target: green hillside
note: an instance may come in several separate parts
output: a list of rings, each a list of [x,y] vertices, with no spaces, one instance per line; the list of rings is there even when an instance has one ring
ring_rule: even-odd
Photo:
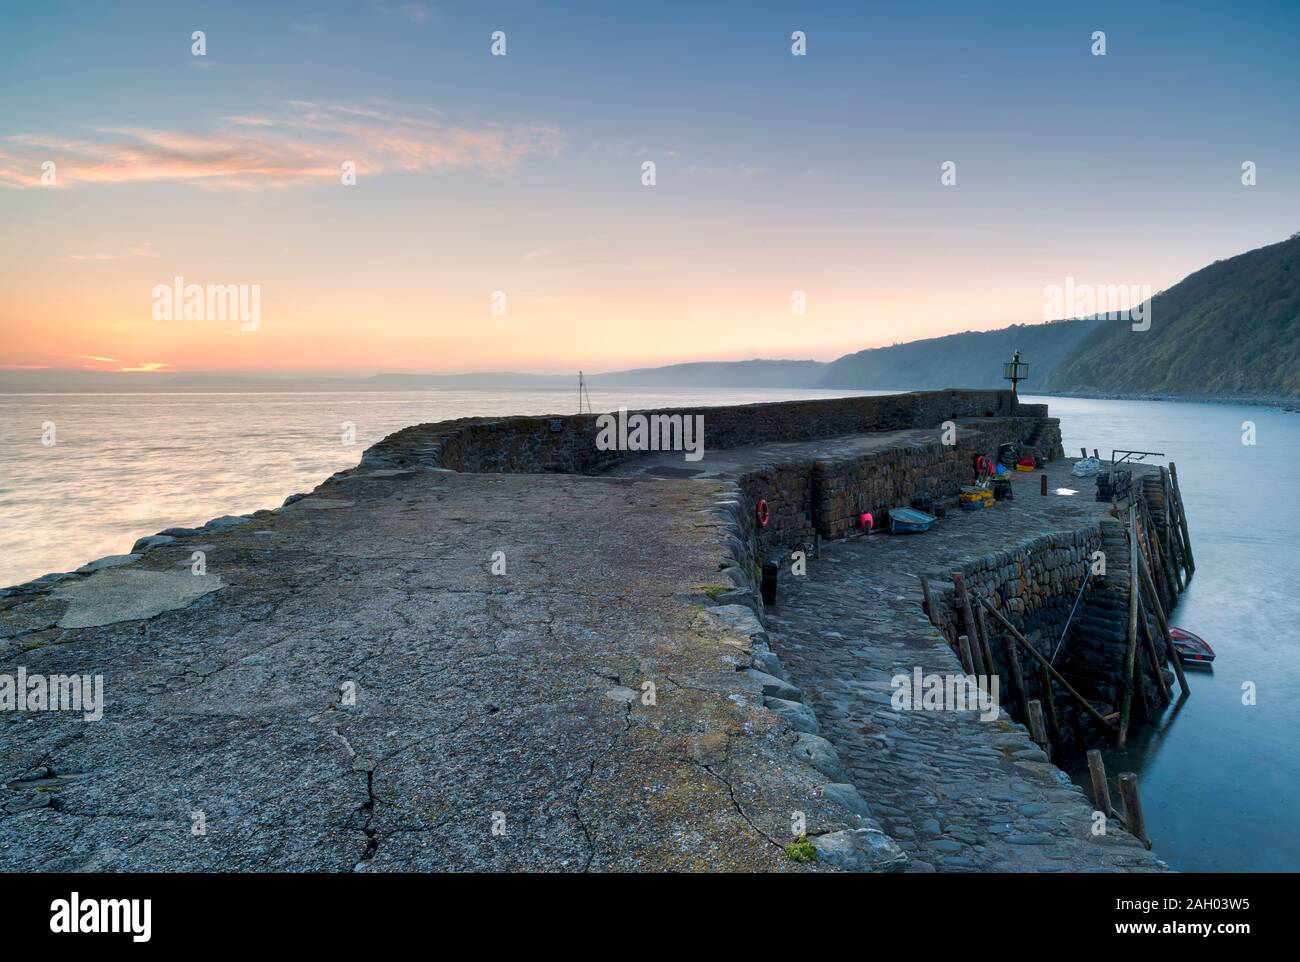
[[[1127,321],[1104,322],[1099,335],[1088,339],[1052,374],[1050,389],[1059,391],[1223,395],[1300,395],[1300,237],[1214,263],[1153,298],[1150,330],[1135,332]]]
[[[1080,344],[1098,332],[1102,322],[1071,320],[1034,325],[1018,325],[987,332],[967,332],[857,352],[837,359],[828,366],[820,386],[830,388],[922,390],[955,387],[1005,387],[1001,366],[1018,349],[1032,368],[1025,390],[1045,390],[1057,367],[1077,354]]]
[[[936,389],[955,386],[980,387],[1004,386],[1001,364],[1019,349],[1031,368],[1025,392],[1068,392],[1114,394],[1265,395],[1300,396],[1300,236],[1214,263],[1152,298],[1149,330],[1135,332],[1128,320],[1065,320],[1036,325],[1016,325],[988,332],[969,332],[856,352],[828,364],[819,385],[828,388],[891,389]]]

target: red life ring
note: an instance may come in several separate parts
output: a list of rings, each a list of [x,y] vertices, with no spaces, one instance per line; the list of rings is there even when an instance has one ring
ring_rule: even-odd
[[[770,514],[768,505],[765,499],[759,499],[756,505],[755,514],[757,522],[760,527],[764,527],[768,526]]]
[[[975,460],[975,468],[977,476],[985,473],[987,465],[986,457],[981,453]]]

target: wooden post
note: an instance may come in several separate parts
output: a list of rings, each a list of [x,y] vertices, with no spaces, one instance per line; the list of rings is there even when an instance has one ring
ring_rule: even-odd
[[[963,574],[959,571],[954,571],[952,575],[966,636],[969,640],[975,674],[983,675],[987,674],[984,664],[976,627],[971,607],[970,597],[966,587]]]
[[[1054,679],[1095,718],[1108,728],[1114,730],[1114,725],[1082,696],[1024,637],[1011,623],[986,600],[981,597],[980,601],[990,613],[1035,660],[1046,667]]]
[[[1184,587],[1188,579],[1186,567],[1186,552],[1182,538],[1181,527],[1178,521],[1177,500],[1171,479],[1167,486],[1167,509],[1169,513],[1168,530],[1170,534],[1174,564],[1180,571],[1180,578]],[[1168,469],[1161,469],[1167,474]]]
[[[1183,696],[1190,696],[1190,688],[1187,681],[1181,659],[1169,638],[1168,629],[1165,627],[1163,636],[1169,656],[1169,661],[1172,666]]]
[[[937,627],[938,622],[932,609],[928,578],[924,573],[919,575],[922,592],[922,604],[923,610],[928,617],[931,624]]]
[[[968,636],[963,634],[958,636],[959,651],[960,657],[965,673],[969,675],[976,675],[972,658],[972,654]]]
[[[1165,597],[1162,601],[1162,614],[1172,610],[1176,604],[1181,587],[1171,576],[1170,569],[1166,562],[1159,534],[1155,530],[1154,521],[1148,508],[1145,513],[1146,521],[1145,529],[1148,535],[1148,555],[1151,561],[1151,568],[1159,576],[1156,580],[1156,585],[1163,585],[1165,589]]]
[[[1095,810],[1101,812],[1109,819],[1113,814],[1103,757],[1098,749],[1089,749],[1086,754],[1091,781]]]
[[[1169,611],[1172,611],[1177,603],[1177,589],[1168,581],[1162,558],[1160,556],[1159,538],[1153,538],[1151,542],[1153,550],[1149,564],[1144,564],[1141,570],[1142,580],[1140,587],[1145,587],[1148,592],[1154,594],[1153,608],[1159,611],[1160,615],[1167,620]],[[1165,590],[1161,591],[1162,586]]]
[[[1051,757],[1051,746],[1046,734],[1041,703],[1036,698],[1027,702],[1029,727],[1032,739]]]
[[[1169,530],[1166,528],[1165,540],[1161,545],[1161,561],[1164,567],[1166,580],[1174,588],[1173,597],[1170,606],[1170,612],[1176,606],[1178,598],[1184,590],[1185,585],[1177,564]]]
[[[1086,448],[1081,447],[1081,455],[1084,460],[1088,457]]]
[[[1151,511],[1144,499],[1137,517],[1141,522],[1140,536],[1143,549],[1143,561],[1147,570],[1152,572],[1154,585],[1156,585],[1156,601],[1160,603],[1161,608],[1173,607],[1174,590],[1165,579],[1165,567],[1157,560],[1157,551],[1160,551],[1160,542],[1156,537],[1156,525],[1151,516]]]
[[[1151,849],[1151,843],[1146,832],[1145,823],[1141,805],[1136,773],[1125,772],[1120,774],[1118,779],[1120,792],[1123,803],[1126,826],[1130,832],[1142,842],[1146,848]]]
[[[975,606],[974,612],[976,616],[977,628],[980,636],[983,655],[990,676],[1000,674],[993,654],[990,631],[984,615],[983,606]]]
[[[1160,470],[1161,476],[1162,492],[1164,496],[1164,543],[1166,562],[1181,594],[1184,587],[1184,580],[1179,572],[1175,552],[1176,525],[1173,519],[1172,506],[1172,494],[1167,467],[1161,466]]]
[[[984,642],[980,640],[978,627],[971,637],[971,655],[974,655],[976,676],[987,677],[993,673],[993,666],[984,659]]]
[[[1170,692],[1162,671],[1159,657],[1156,650],[1144,609],[1139,595],[1139,614],[1140,630],[1151,668],[1157,682],[1157,686],[1166,702],[1170,700]]]
[[[1190,691],[1180,660],[1170,641],[1167,616],[1157,606],[1153,606],[1153,612],[1160,635],[1163,640],[1165,648],[1169,655],[1171,663],[1183,694],[1188,695]],[[1151,583],[1151,574],[1143,567],[1141,572],[1148,594],[1152,594],[1154,589]]]
[[[1049,737],[1052,744],[1058,747],[1062,745],[1062,739],[1060,723],[1055,703],[1051,674],[1040,664],[1040,683],[1043,690],[1043,699],[1046,708],[1045,713]]]
[[[1152,543],[1154,550],[1154,563],[1158,568],[1167,589],[1168,598],[1167,611],[1172,611],[1182,590],[1182,585],[1174,575],[1174,570],[1168,559],[1165,546],[1159,532],[1155,530],[1154,520],[1148,508],[1148,530],[1152,531]]]
[[[1048,495],[1048,478],[1046,474],[1042,474],[1040,480],[1041,481],[1040,488],[1040,494],[1044,496]]]
[[[1140,575],[1142,579],[1142,585],[1145,589],[1148,596],[1156,594],[1156,589],[1150,569],[1145,564],[1140,567]],[[1159,605],[1153,605],[1152,611],[1161,625],[1161,630],[1167,630],[1168,618],[1166,610]]]
[[[1179,525],[1183,541],[1188,580],[1195,571],[1195,566],[1186,514],[1177,475],[1176,464],[1170,461],[1168,466],[1174,493]]]
[[[1128,613],[1127,643],[1124,670],[1125,689],[1123,693],[1118,743],[1122,748],[1126,743],[1131,713],[1133,696],[1136,683],[1135,672],[1137,637],[1137,589],[1140,561],[1136,527],[1136,510],[1134,505],[1130,502],[1128,519],[1130,558],[1129,570],[1130,583]]]
[[[1014,639],[1010,636],[1003,634],[1002,638],[1004,654],[1008,665],[1010,677],[1010,687],[1013,700],[1018,707],[1021,719],[1027,717],[1025,687],[1020,660]]]

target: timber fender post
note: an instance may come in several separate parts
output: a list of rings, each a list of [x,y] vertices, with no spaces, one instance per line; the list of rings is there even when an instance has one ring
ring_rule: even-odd
[[[1192,550],[1188,524],[1178,479],[1176,464],[1170,461],[1168,466],[1174,498],[1174,506],[1176,510],[1178,525],[1182,538],[1185,555],[1185,564],[1188,582],[1196,569]]]
[[[1136,506],[1131,502],[1129,508],[1129,580],[1128,625],[1126,639],[1126,652],[1123,672],[1124,688],[1118,739],[1118,746],[1123,747],[1126,743],[1134,693],[1137,683],[1135,675],[1135,660],[1137,640],[1137,621],[1138,617],[1137,588],[1138,578],[1137,574],[1138,552],[1136,525]]]
[[[1089,749],[1086,754],[1094,800],[1095,808],[1108,818],[1112,817],[1114,813],[1111,803],[1104,761],[1099,750],[1095,749]]]
[[[1033,658],[1046,668],[1050,675],[1087,711],[1098,721],[1110,729],[1114,729],[1113,723],[1103,715],[1074,688],[1024,637],[987,599],[981,598],[979,600],[995,619],[999,621],[1005,630],[1030,653]]]
[[[1138,786],[1137,775],[1131,772],[1124,772],[1119,775],[1119,786],[1124,808],[1126,827],[1131,834],[1140,840],[1147,849],[1151,849],[1151,843],[1147,834],[1141,804]]]

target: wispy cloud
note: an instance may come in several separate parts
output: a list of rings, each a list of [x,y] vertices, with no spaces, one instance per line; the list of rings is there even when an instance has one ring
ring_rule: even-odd
[[[97,371],[110,370],[122,373],[153,373],[162,371],[173,366],[169,363],[161,362],[136,362],[128,363],[112,357],[93,355],[74,355],[74,359],[91,361],[96,363],[82,365],[83,368]],[[114,368],[108,369],[97,365],[125,365]]]
[[[571,249],[595,242],[601,239],[601,235],[596,234],[576,239],[569,242],[551,247],[528,251],[521,256],[525,260],[533,260],[549,256],[559,251]]]
[[[104,252],[86,253],[74,253],[67,255],[70,260],[82,262],[104,262],[130,258],[156,258],[160,255],[154,250],[151,243],[147,242],[127,249],[121,253],[108,253]]]
[[[171,364],[159,362],[139,362],[133,366],[118,368],[119,372],[143,372],[147,373],[160,372],[164,369],[172,366]]]
[[[215,188],[268,188],[311,182],[338,182],[344,161],[356,163],[358,178],[396,172],[418,173],[452,169],[475,169],[494,173],[510,169],[526,156],[554,156],[564,142],[560,131],[544,124],[462,126],[446,122],[437,111],[383,104],[361,106],[294,101],[274,113],[225,116],[208,132],[192,132],[149,128],[105,126],[94,128],[92,139],[25,133],[0,138],[0,183],[26,187],[40,186],[42,162],[52,159],[57,167],[57,186],[179,180]]]

